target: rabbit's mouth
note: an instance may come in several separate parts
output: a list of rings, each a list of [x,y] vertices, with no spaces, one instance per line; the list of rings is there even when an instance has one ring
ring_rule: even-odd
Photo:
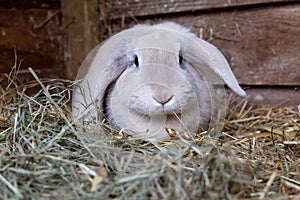
[[[130,113],[131,113],[140,117],[142,117],[148,120],[151,120],[151,118],[157,118],[163,116],[167,117],[166,118],[166,121],[170,121],[181,120],[182,115],[181,112],[174,112],[176,111],[171,112],[167,111],[169,112],[163,112],[165,111],[158,113],[153,114],[147,113],[149,114],[144,113],[134,110],[131,109]]]

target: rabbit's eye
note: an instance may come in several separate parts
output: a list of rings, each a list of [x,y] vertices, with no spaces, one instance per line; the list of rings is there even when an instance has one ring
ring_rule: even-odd
[[[183,58],[180,54],[179,56],[179,64],[181,65],[183,62]]]
[[[137,68],[139,66],[139,62],[137,54],[134,59],[134,63]]]
[[[185,67],[186,64],[182,56],[180,55],[178,55],[178,57],[179,67],[184,70],[186,70],[186,65]]]

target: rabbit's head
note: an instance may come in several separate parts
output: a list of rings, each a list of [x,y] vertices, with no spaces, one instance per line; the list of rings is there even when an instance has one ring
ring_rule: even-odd
[[[87,64],[89,68],[83,80],[75,90],[73,100],[73,112],[75,117],[101,121],[105,118],[112,126],[122,128],[128,132],[145,137],[169,138],[165,128],[194,132],[207,129],[213,110],[217,108],[216,101],[220,96],[216,96],[214,85],[222,83],[220,78],[239,95],[244,96],[245,92],[240,87],[223,55],[215,47],[192,34],[186,29],[174,23],[163,23],[154,26],[140,25],[124,31],[112,37],[96,50],[96,54],[92,57],[91,62]]]

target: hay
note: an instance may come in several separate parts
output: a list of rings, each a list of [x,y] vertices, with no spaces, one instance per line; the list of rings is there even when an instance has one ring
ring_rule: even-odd
[[[99,135],[90,134],[86,127],[76,128],[72,119],[70,107],[72,82],[61,80],[41,80],[31,71],[37,80],[27,84],[19,84],[9,76],[3,77],[10,83],[8,87],[1,88],[0,115],[0,199],[158,199],[295,199],[300,198],[300,177],[299,173],[300,159],[300,135],[299,131],[300,123],[299,114],[291,108],[260,107],[256,108],[247,107],[247,101],[233,100],[228,107],[226,122],[221,138],[216,142],[206,134],[194,135],[193,139],[184,138],[177,132],[173,140],[163,142],[147,141],[122,136],[114,136],[108,133]],[[40,88],[34,95],[26,95],[33,88]]]

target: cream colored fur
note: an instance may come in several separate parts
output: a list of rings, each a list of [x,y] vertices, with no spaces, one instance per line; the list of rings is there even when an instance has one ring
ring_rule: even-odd
[[[218,97],[213,96],[213,84],[220,84],[220,78],[235,92],[241,96],[247,95],[240,87],[227,62],[219,50],[212,45],[198,38],[187,29],[175,23],[163,23],[154,26],[146,25],[139,25],[127,30],[123,31],[107,40],[98,50],[88,65],[88,69],[83,80],[74,90],[73,103],[73,111],[74,117],[94,122],[101,122],[105,120],[114,127],[123,128],[129,132],[143,137],[168,138],[169,136],[165,130],[167,128],[195,132],[208,128],[214,104],[213,99]]]

